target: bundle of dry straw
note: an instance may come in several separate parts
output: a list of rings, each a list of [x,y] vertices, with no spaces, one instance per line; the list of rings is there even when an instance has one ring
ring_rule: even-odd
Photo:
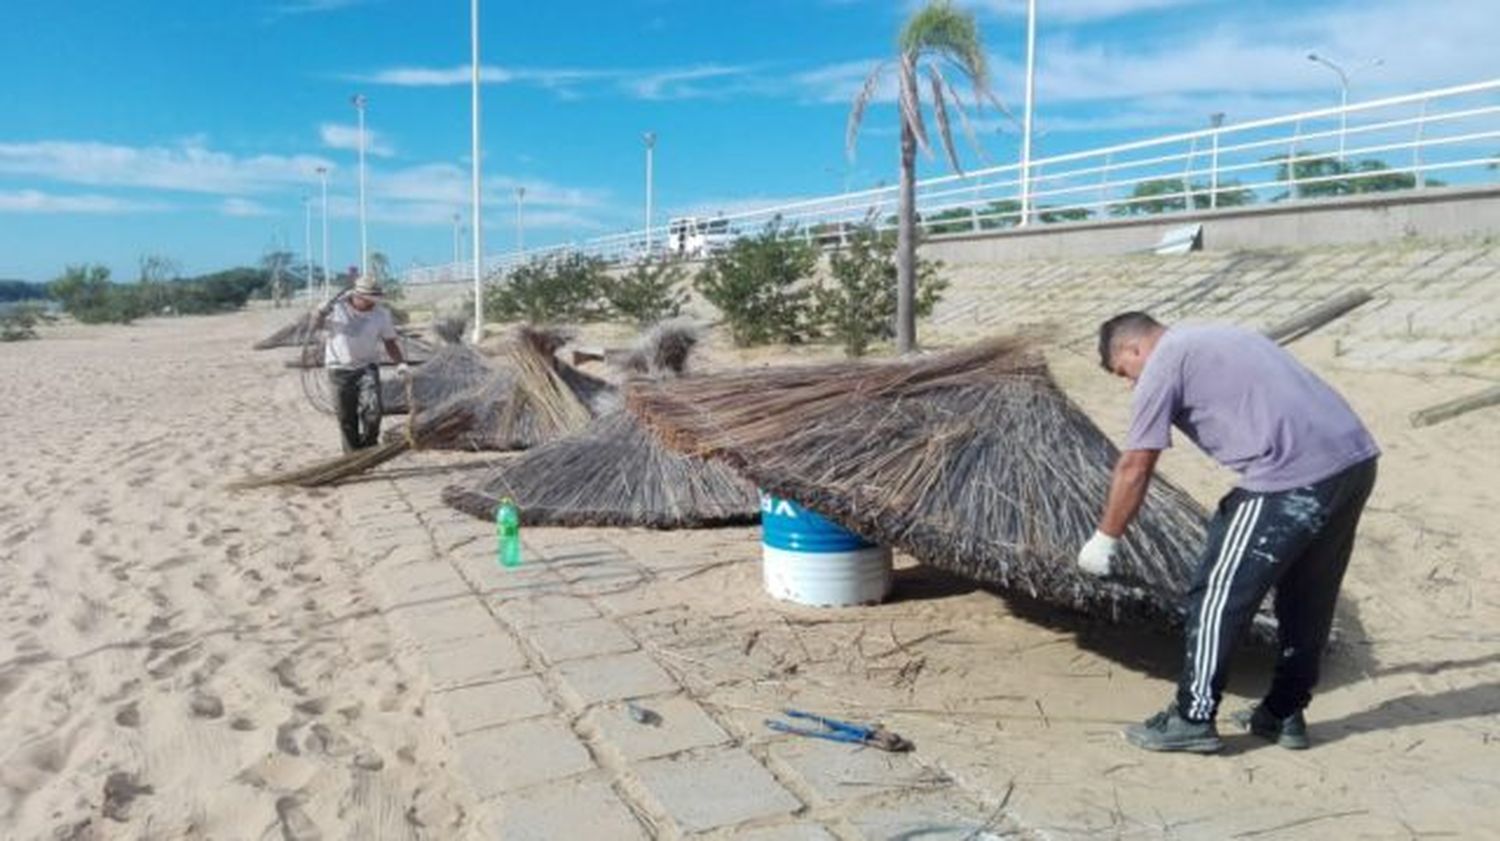
[[[664,529],[748,524],[759,518],[758,498],[753,487],[728,467],[672,452],[644,429],[636,417],[617,409],[594,420],[584,431],[542,446],[497,467],[474,487],[449,487],[442,497],[450,506],[487,520],[492,518],[501,497],[509,496],[518,503],[525,524],[570,526],[641,526]],[[675,378],[685,373],[690,353],[698,340],[698,330],[686,324],[669,323],[652,330],[631,350],[618,356],[625,370],[660,379]]]
[[[315,311],[310,310],[251,346],[256,350],[263,350],[286,347],[302,347],[315,333],[313,326],[316,316]]]
[[[660,384],[632,384],[626,404],[673,446],[686,453],[726,460],[761,488],[806,505],[871,540],[904,549],[923,562],[1044,600],[1104,616],[1178,619],[1179,601],[1190,581],[1191,563],[1204,535],[1205,512],[1186,494],[1159,478],[1126,541],[1119,575],[1101,581],[1078,571],[1075,551],[1094,529],[1118,452],[1103,434],[1055,385],[1041,360],[1019,340],[997,340],[950,353],[894,363],[855,363],[768,369]]]
[[[430,407],[438,405],[456,395],[465,393],[495,377],[498,369],[492,362],[470,346],[461,344],[447,344],[439,347],[419,366],[412,369],[409,377],[411,389],[395,377],[381,377],[382,410],[385,415],[405,414],[410,411],[412,405]]]
[[[418,406],[401,428],[390,430],[381,445],[319,462],[311,466],[265,477],[253,477],[231,485],[240,488],[290,484],[308,487],[327,485],[371,469],[411,449],[516,449],[534,446],[582,429],[595,416],[588,402],[574,389],[595,390],[594,399],[600,406],[619,399],[608,384],[577,371],[565,374],[566,367],[554,357],[556,348],[564,341],[552,332],[523,327],[508,341],[492,374],[483,382],[427,408],[414,401],[415,382],[405,382],[407,404]]]

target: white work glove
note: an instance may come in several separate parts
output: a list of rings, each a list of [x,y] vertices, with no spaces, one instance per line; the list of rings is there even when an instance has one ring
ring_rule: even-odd
[[[398,378],[404,380],[410,376],[410,370],[408,365],[405,361],[397,364],[396,369],[396,374]]]
[[[1086,542],[1078,554],[1077,561],[1080,569],[1091,575],[1102,577],[1107,576],[1111,573],[1112,564],[1119,551],[1119,539],[1107,535],[1097,530],[1092,537]]]

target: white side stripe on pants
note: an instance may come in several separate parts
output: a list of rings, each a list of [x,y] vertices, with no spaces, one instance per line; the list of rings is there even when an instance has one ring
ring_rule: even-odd
[[[1262,507],[1263,497],[1256,497],[1239,505],[1225,534],[1219,555],[1211,572],[1200,608],[1192,688],[1193,704],[1187,715],[1196,719],[1206,718],[1213,709],[1212,678],[1217,666],[1223,614],[1238,567],[1253,534]]]

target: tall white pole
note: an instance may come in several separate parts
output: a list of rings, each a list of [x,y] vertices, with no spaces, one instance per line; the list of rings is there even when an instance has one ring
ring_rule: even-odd
[[[311,236],[312,227],[311,212],[311,201],[310,196],[304,195],[302,201],[304,207],[305,225],[304,257],[305,271],[305,294],[310,300],[314,293],[312,268],[313,262]]]
[[[460,236],[461,214],[456,212],[452,215],[453,229],[453,256],[452,261],[456,269],[457,264],[461,261],[461,247]]]
[[[1217,209],[1219,150],[1220,131],[1226,115],[1222,112],[1216,112],[1210,115],[1210,124],[1214,130],[1211,137],[1212,145],[1210,170],[1211,168],[1210,189],[1210,209]]]
[[[1036,0],[1028,0],[1025,94],[1021,171],[1020,176],[1021,215],[1019,223],[1022,227],[1029,224],[1031,213],[1031,185],[1030,181],[1034,102],[1035,71],[1036,7]]]
[[[359,195],[360,253],[361,278],[368,278],[368,257],[369,253],[367,235],[366,214],[365,118],[366,97],[362,94],[356,94],[352,100],[358,116],[358,173]]]
[[[653,190],[653,158],[656,136],[655,132],[648,132],[643,135],[646,151],[646,192],[645,215],[645,250],[647,258],[651,255],[652,251]]]
[[[518,258],[524,258],[524,235],[523,212],[523,203],[526,192],[525,186],[518,186],[516,189],[516,248]]]
[[[322,242],[321,255],[322,277],[322,297],[326,300],[329,296],[330,273],[329,268],[328,203],[327,186],[328,169],[324,166],[320,166],[316,168],[320,177],[321,187],[321,214]]]
[[[471,155],[472,178],[471,185],[471,220],[473,264],[474,308],[473,342],[477,345],[483,337],[482,266],[481,163],[480,74],[479,20],[479,0],[471,0],[471,110],[472,132]]]

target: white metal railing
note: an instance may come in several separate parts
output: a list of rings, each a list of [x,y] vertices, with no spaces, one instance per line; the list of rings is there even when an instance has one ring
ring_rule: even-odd
[[[918,222],[928,236],[970,233],[1044,223],[1174,213],[1239,205],[1305,201],[1356,193],[1500,181],[1500,79],[1201,130],[1033,160],[1029,174],[1015,163],[920,180],[916,186]],[[755,234],[777,219],[798,235],[823,245],[840,245],[850,226],[871,219],[881,229],[894,226],[899,188],[890,186],[798,201],[729,215],[697,215],[727,229],[730,237]],[[668,224],[644,229],[492,256],[485,263],[485,277],[494,279],[526,261],[574,252],[622,263],[674,253]],[[408,269],[404,279],[413,284],[466,280],[472,276],[472,262]],[[1022,177],[1029,183],[1029,205],[1022,208]]]

